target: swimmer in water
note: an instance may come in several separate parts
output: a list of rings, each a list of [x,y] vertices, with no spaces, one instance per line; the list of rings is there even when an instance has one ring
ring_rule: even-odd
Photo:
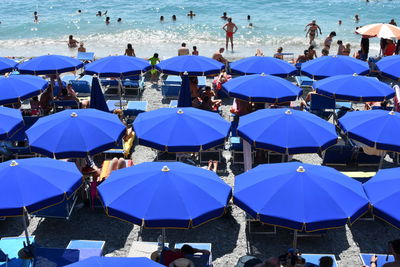
[[[163,22],[164,20],[164,16],[160,16],[160,21]]]
[[[360,20],[359,15],[357,14],[355,14],[354,19],[357,24]]]
[[[105,23],[107,24],[105,25],[109,25],[110,23],[110,17],[106,17]]]
[[[78,43],[79,43],[78,41],[73,38],[73,35],[69,35],[68,43],[68,47],[71,48],[76,48]]]
[[[172,18],[173,21],[176,21],[177,20],[176,15],[173,15]]]
[[[342,25],[342,20],[339,20],[338,22],[339,26]]]
[[[251,20],[251,16],[249,15],[247,15],[247,20]]]
[[[120,22],[118,23],[122,22],[122,18],[118,18],[117,22]]]
[[[39,23],[38,14],[36,10],[33,15],[34,15],[34,23]]]
[[[76,12],[79,14],[82,12],[80,9]]]
[[[220,17],[221,19],[226,20],[228,19],[227,14],[226,12],[223,12],[223,16]]]
[[[189,16],[191,18],[192,18],[197,15],[194,13],[192,12],[194,11],[188,11],[190,12],[186,15]]]

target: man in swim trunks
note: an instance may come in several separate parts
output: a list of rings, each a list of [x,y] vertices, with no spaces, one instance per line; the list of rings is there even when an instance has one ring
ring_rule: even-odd
[[[306,37],[309,36],[310,40],[309,44],[311,45],[315,38],[316,37],[318,36],[318,31],[319,29],[319,33],[322,34],[322,32],[319,26],[317,25],[315,20],[312,21],[312,22],[307,25],[306,26],[305,30],[306,30],[308,26],[309,28],[306,34]]]
[[[238,29],[238,27],[232,22],[232,18],[228,18],[227,21],[228,21],[223,27],[223,29],[226,33],[226,51],[228,48],[228,43],[230,39],[231,44],[231,48],[233,52],[233,34],[235,34]]]

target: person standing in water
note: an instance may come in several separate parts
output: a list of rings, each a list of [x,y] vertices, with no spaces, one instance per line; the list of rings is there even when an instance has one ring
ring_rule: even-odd
[[[231,48],[233,52],[233,35],[237,32],[238,28],[232,21],[232,18],[228,18],[227,20],[228,22],[224,25],[222,29],[226,32],[226,50],[228,50],[228,46],[229,40],[231,43]]]
[[[322,32],[319,26],[317,25],[315,20],[312,21],[312,22],[307,25],[306,26],[305,31],[309,26],[307,33],[306,32],[306,37],[309,37],[310,40],[309,43],[311,46],[313,42],[316,36],[317,38],[318,34],[318,30],[321,35],[322,33]]]
[[[134,57],[136,56],[135,53],[134,48],[133,50],[132,44],[128,43],[127,46],[127,47],[124,54],[126,56],[130,56]]]
[[[71,48],[76,48],[78,43],[79,43],[78,41],[73,38],[73,35],[69,35],[68,43],[68,47]]]
[[[34,14],[34,23],[39,23],[38,14],[37,10],[36,12],[35,10],[33,16]]]

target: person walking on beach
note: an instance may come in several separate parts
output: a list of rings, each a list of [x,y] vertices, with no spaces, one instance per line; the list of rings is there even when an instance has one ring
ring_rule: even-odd
[[[134,50],[132,46],[133,45],[129,43],[128,42],[127,47],[124,54],[126,56],[130,56],[134,57],[136,56]]]
[[[158,80],[157,73],[158,75],[158,70],[154,68],[155,65],[160,62],[159,56],[158,53],[154,53],[153,57],[150,58],[149,61],[153,68],[154,69],[150,70],[151,76],[151,82],[157,82]]]
[[[322,33],[321,28],[317,25],[315,20],[312,21],[312,22],[306,25],[305,32],[308,26],[309,27],[307,33],[306,32],[306,37],[309,37],[310,40],[309,43],[311,46],[314,40],[318,35],[318,30],[321,35]]]
[[[190,53],[189,49],[186,47],[186,43],[182,43],[180,48],[178,50],[178,56],[189,55]]]
[[[237,32],[238,28],[232,21],[232,18],[228,18],[227,20],[228,22],[224,25],[222,29],[226,32],[226,50],[228,50],[228,45],[230,39],[231,44],[231,48],[233,52],[233,35]]]
[[[34,23],[39,23],[38,14],[37,10],[36,12],[35,10],[33,16],[34,14]]]

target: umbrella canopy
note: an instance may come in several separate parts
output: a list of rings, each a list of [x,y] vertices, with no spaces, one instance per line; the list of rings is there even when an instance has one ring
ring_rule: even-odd
[[[389,24],[383,23],[379,23],[377,24],[371,24],[361,27],[356,30],[356,33],[363,35],[365,35],[371,37],[377,37],[386,39],[397,38],[395,39],[400,39],[400,28],[396,26]]]
[[[151,69],[151,65],[145,60],[140,58],[120,55],[122,56],[109,56],[95,61],[86,65],[85,68],[85,73],[89,75],[97,75],[100,77],[123,77],[135,75],[138,75]]]
[[[30,146],[32,151],[51,157],[59,158],[82,157],[89,155],[93,155],[116,146],[115,145],[125,133],[126,128],[115,114],[108,113],[93,109],[69,109],[39,119],[26,133],[28,137]]]
[[[368,210],[368,200],[363,190],[361,183],[348,177],[332,168],[295,162],[288,163],[268,164],[258,166],[236,177],[234,191],[234,203],[244,210],[254,218],[258,219],[262,222],[297,230],[313,231],[344,226],[347,223],[352,223]]]
[[[74,71],[83,67],[83,63],[77,59],[65,56],[59,55],[45,55],[34,58],[22,63],[17,66],[18,69],[21,74],[46,75],[54,74],[58,74],[66,72]]]
[[[48,85],[47,81],[39,77],[31,75],[12,75],[8,77],[0,77],[0,104],[16,103],[40,94],[46,89]]]
[[[20,110],[0,106],[0,140],[3,140],[8,138],[15,134],[18,131],[23,128],[24,125],[22,115]]]
[[[394,151],[400,152],[400,140],[398,134],[400,131],[400,113],[392,111],[380,110],[370,110],[366,111],[359,111],[349,112],[339,119],[339,127],[351,138],[372,147],[383,150]]]
[[[78,262],[71,264],[65,266],[68,267],[160,267],[164,266],[148,258],[140,257],[136,258],[128,257],[110,257],[94,256]]]
[[[241,117],[239,121],[238,131],[238,135],[257,148],[266,149],[286,154],[315,153],[319,152],[337,143],[337,136],[334,125],[320,118],[313,114],[306,112],[283,108],[281,109],[263,109]]]
[[[194,108],[160,108],[160,109],[139,114],[134,122],[133,126],[140,144],[162,151],[177,152],[196,152],[208,149],[215,146],[223,144],[229,132],[230,124],[222,118],[219,114]]]
[[[399,208],[398,204],[400,200],[400,168],[393,168],[381,170],[370,180],[363,184],[364,189],[372,207],[373,214],[379,217],[393,225],[400,228],[400,219]]]
[[[8,161],[0,163],[0,217],[7,216],[22,216],[25,208],[28,213],[32,213],[52,205],[60,203],[71,196],[82,184],[81,174],[74,163],[72,163],[45,158],[31,158]]]
[[[233,74],[247,75],[252,74],[268,74],[276,76],[285,77],[292,75],[296,72],[296,68],[292,65],[282,60],[276,58],[270,57],[265,57],[253,56],[251,57],[245,58],[234,62],[230,64],[231,69]]]
[[[98,187],[100,197],[108,215],[115,217],[146,227],[175,228],[191,228],[223,215],[231,196],[231,188],[221,179],[214,172],[178,162],[147,162],[112,172],[109,178]]]
[[[91,108],[106,112],[110,112],[108,107],[103,93],[101,87],[99,79],[97,77],[93,77],[92,82],[91,90],[90,103],[90,108]]]
[[[393,56],[388,56],[383,58],[379,60],[376,64],[379,70],[383,75],[395,80],[399,79],[400,77],[400,55],[395,55]]]
[[[0,58],[0,74],[2,74],[10,72],[16,67],[17,63],[16,61],[7,58],[1,57]]]
[[[369,67],[368,63],[348,56],[342,56],[339,55],[335,56],[323,56],[306,62],[301,65],[301,73],[310,77],[314,79],[321,79],[337,75],[352,74],[364,75],[369,73]]]
[[[162,61],[156,65],[156,69],[157,69],[163,73],[173,75],[182,75],[186,72],[190,76],[202,76],[206,75],[219,74],[222,69],[224,68],[224,64],[210,58],[202,56],[194,56],[186,55],[184,56],[178,56],[167,59]]]
[[[294,85],[290,82],[281,78],[269,75],[261,74],[262,75],[257,74],[251,75],[234,78],[223,84],[223,89],[232,97],[238,98],[247,101],[256,102],[279,103],[296,100],[298,96],[302,94],[302,89]]]
[[[395,91],[388,85],[380,81],[375,77],[371,77],[355,75],[339,75],[331,77],[315,82],[313,86],[318,94],[324,95],[333,98],[341,100],[355,101],[359,102],[376,101],[382,101],[390,99],[394,97]]]

